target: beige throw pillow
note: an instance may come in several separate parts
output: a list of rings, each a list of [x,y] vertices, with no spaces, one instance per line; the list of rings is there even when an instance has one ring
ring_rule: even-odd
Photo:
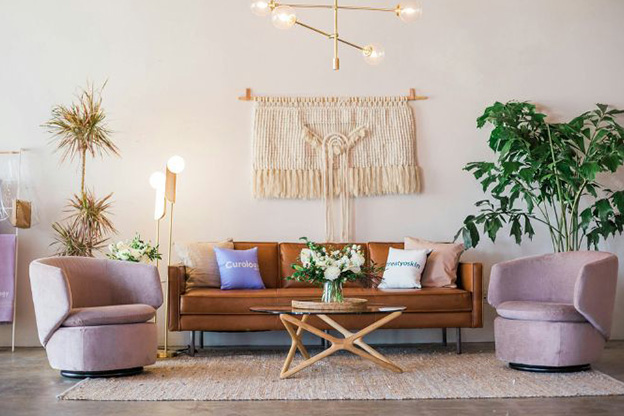
[[[214,247],[230,249],[234,248],[233,241],[229,239],[219,242],[204,242],[182,243],[175,243],[175,249],[180,261],[186,268],[187,277],[186,282],[187,289],[201,287],[220,288],[221,284],[218,264],[215,256]]]
[[[455,288],[457,279],[457,270],[460,257],[464,250],[464,244],[446,243],[436,243],[412,237],[406,237],[404,243],[406,249],[428,249],[432,250],[427,260],[421,281],[422,287],[446,287]]]

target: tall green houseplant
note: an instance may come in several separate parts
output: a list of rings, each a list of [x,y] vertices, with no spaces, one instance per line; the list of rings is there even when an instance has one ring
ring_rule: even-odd
[[[51,119],[43,125],[52,134],[56,150],[62,152],[61,161],[78,159],[80,166],[80,191],[69,200],[66,211],[68,214],[64,221],[54,223],[52,227],[56,234],[54,244],[58,255],[93,256],[95,251],[101,250],[105,245],[108,235],[116,231],[109,217],[112,193],[100,199],[91,191],[87,189],[85,183],[87,158],[110,154],[119,155],[118,149],[112,140],[111,133],[106,124],[106,114],[102,107],[101,89],[95,90],[92,85],[81,90],[75,102],[68,106],[58,105],[53,108]]]
[[[519,245],[524,237],[532,238],[535,232],[534,224],[541,224],[549,233],[553,251],[558,252],[578,250],[584,247],[597,249],[599,241],[623,232],[624,226],[624,190],[610,189],[603,185],[604,174],[614,173],[624,162],[624,130],[616,119],[623,112],[598,103],[596,109],[586,112],[566,123],[548,123],[545,114],[539,112],[532,103],[511,101],[505,104],[498,102],[487,108],[477,122],[477,127],[492,126],[488,146],[497,154],[494,162],[471,162],[463,170],[470,171],[481,184],[484,192],[489,193],[489,198],[476,202],[477,213],[466,217],[455,238],[462,236],[466,247],[476,247],[483,232],[494,242],[500,230],[506,226],[510,226],[510,234]]]

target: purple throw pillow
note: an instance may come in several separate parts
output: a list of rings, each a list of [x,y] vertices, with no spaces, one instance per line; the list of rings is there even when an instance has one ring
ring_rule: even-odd
[[[214,250],[219,268],[222,290],[247,289],[265,289],[259,270],[257,247],[247,250],[237,250],[214,247]]]

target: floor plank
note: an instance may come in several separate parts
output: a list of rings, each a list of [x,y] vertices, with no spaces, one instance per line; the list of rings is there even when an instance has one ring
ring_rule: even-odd
[[[76,381],[64,379],[57,372],[49,367],[43,350],[38,348],[20,348],[14,353],[0,348],[0,414],[4,416],[23,415],[133,415],[147,414],[151,416],[168,415],[190,415],[195,414],[229,416],[245,415],[264,416],[287,415],[302,415],[311,416],[339,413],[343,416],[368,415],[382,414],[387,415],[498,415],[508,416],[523,415],[624,415],[624,397],[521,399],[428,400],[414,401],[381,401],[245,402],[100,402],[58,401],[55,396],[72,386]],[[624,342],[610,342],[600,361],[593,367],[624,382]],[[494,349],[492,344],[465,344],[466,351],[488,348]]]

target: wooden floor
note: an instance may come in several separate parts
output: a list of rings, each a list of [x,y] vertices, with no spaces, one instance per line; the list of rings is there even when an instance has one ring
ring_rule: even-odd
[[[75,382],[61,377],[49,367],[43,349],[19,349],[13,354],[5,349],[0,349],[0,416],[25,415],[133,415],[208,415],[231,416],[239,415],[272,416],[290,415],[307,416],[338,414],[342,416],[361,415],[478,415],[508,416],[519,415],[560,415],[564,416],[583,415],[624,415],[624,396],[595,398],[503,399],[384,401],[344,401],[200,402],[100,402],[58,401],[55,397]],[[593,367],[624,382],[624,342],[612,342],[608,346],[601,361]],[[465,350],[483,349],[485,344],[465,344]]]

